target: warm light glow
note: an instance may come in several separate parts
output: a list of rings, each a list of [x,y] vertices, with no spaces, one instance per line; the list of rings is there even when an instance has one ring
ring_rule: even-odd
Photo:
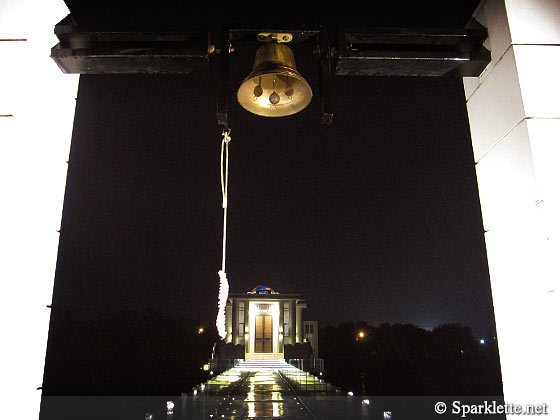
[[[249,404],[248,402],[248,416],[249,418],[253,418],[256,417],[256,413],[255,404],[254,402],[250,402]]]
[[[273,402],[272,405],[273,414],[272,412],[273,417],[281,417],[283,414],[282,406],[281,404],[277,402]]]
[[[203,366],[203,370],[206,371],[210,370],[209,369],[209,364],[204,364]]]
[[[271,399],[276,401],[283,400],[282,395],[283,394],[277,391],[273,391],[272,394]]]
[[[360,338],[364,338],[365,337],[365,333],[362,331],[361,330],[358,334],[359,339]]]
[[[280,316],[280,310],[278,302],[269,302],[264,300],[262,301],[253,301],[249,303],[249,322],[246,327],[250,331],[255,331],[255,319],[256,315],[264,313],[258,309],[259,305],[270,305],[269,310],[265,313],[272,316],[273,326],[272,324],[273,331],[277,331],[280,326],[279,322]],[[245,336],[246,343],[247,341],[249,345],[249,349],[254,349],[255,344],[254,335],[249,336],[247,333]],[[278,341],[280,340],[274,339],[273,342],[273,352],[277,352],[279,348]]]
[[[204,328],[200,327],[198,330],[199,335],[200,334],[204,332]]]

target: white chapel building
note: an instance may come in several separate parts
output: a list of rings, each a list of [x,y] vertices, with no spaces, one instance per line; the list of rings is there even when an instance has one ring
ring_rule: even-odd
[[[226,306],[226,329],[227,335],[224,342],[244,346],[246,360],[255,359],[284,359],[284,345],[293,345],[297,343],[310,343],[313,351],[312,358],[318,358],[318,321],[304,321],[303,313],[307,306],[305,301],[299,294],[284,294],[276,292],[268,286],[260,285],[245,294],[229,294]]]

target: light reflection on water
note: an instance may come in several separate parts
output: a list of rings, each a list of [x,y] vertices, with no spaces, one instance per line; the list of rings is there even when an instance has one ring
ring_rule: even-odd
[[[275,401],[253,401],[248,403],[248,418],[274,417],[282,417],[284,414],[284,403]]]
[[[278,384],[278,378],[273,372],[258,372],[249,379],[250,385],[245,400],[247,406],[248,418],[265,417],[272,417],[276,418],[284,416],[285,412],[282,391]]]
[[[288,368],[280,371],[270,369],[246,372],[234,369],[222,373],[206,382],[208,392],[219,393],[236,383],[240,383],[235,389],[236,398],[232,396],[227,409],[223,407],[225,417],[230,419],[280,418],[292,417],[297,413],[300,417],[304,408],[294,394],[292,387],[305,394],[309,393],[326,392],[328,387],[323,380],[308,373],[294,368]],[[204,384],[200,388],[201,394],[206,395]]]

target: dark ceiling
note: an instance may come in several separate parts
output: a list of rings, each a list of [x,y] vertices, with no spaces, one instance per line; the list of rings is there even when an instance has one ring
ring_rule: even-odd
[[[297,2],[283,3],[279,2],[246,5],[239,6],[238,2],[232,2],[225,6],[218,6],[214,3],[209,3],[172,0],[145,2],[130,0],[64,0],[78,24],[173,25],[190,24],[194,23],[277,24],[333,23],[340,24],[363,24],[376,27],[438,28],[446,27],[463,29],[480,1],[474,0],[372,1],[361,3],[349,2]]]

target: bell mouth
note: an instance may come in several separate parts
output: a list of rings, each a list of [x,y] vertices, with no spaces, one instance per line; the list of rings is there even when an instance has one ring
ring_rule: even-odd
[[[312,98],[312,91],[306,80],[296,71],[290,68],[276,65],[277,66],[265,66],[255,70],[245,78],[237,92],[237,99],[241,106],[248,111],[260,116],[273,117],[279,117],[292,115],[302,110],[308,106]]]

